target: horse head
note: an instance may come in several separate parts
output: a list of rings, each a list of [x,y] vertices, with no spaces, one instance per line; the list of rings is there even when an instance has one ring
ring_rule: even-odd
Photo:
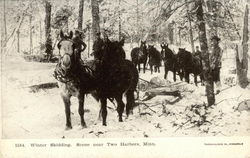
[[[147,55],[147,50],[146,41],[141,41],[141,44],[139,50],[139,56],[138,57],[140,58]]]
[[[147,53],[150,59],[151,58],[154,56],[154,51],[155,53],[154,48],[155,50],[154,45],[148,45],[148,49],[147,50],[148,52]]]
[[[72,42],[73,33],[71,30],[69,35],[65,35],[61,30],[60,34],[60,38],[61,38],[57,45],[57,46],[59,50],[59,62],[61,67],[64,71],[65,72],[69,71],[72,67],[74,62],[76,61],[74,53],[74,48],[75,46],[73,40]]]
[[[123,48],[125,39],[123,39],[119,41],[112,41],[108,40],[104,45],[105,45],[104,48],[103,52],[101,56],[101,60],[105,62],[107,61],[111,62],[109,61],[116,62],[122,60],[120,59],[125,59],[125,52]]]
[[[192,57],[190,52],[189,52],[184,48],[179,48],[179,50],[177,54],[177,61],[180,66],[185,66],[183,67],[188,66],[187,64],[192,61],[191,60],[190,58]]]
[[[170,48],[169,50],[168,44],[163,43],[162,45],[161,43],[161,49],[162,47],[161,53],[162,59],[170,59],[174,57],[174,53],[173,52]]]

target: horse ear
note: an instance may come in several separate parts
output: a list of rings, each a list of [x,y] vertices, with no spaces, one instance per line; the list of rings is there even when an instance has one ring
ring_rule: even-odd
[[[60,32],[60,38],[64,38],[64,34],[62,30]]]
[[[70,31],[69,37],[71,40],[73,36],[73,32],[71,31]]]
[[[124,46],[125,40],[124,38],[118,43],[122,46]]]

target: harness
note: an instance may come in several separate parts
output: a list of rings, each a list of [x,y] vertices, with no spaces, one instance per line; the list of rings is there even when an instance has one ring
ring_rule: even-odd
[[[74,49],[74,45],[72,49],[73,49],[73,53],[72,55],[68,53],[66,53],[62,56],[61,57],[60,50],[61,45],[60,45],[62,41],[69,41],[73,43],[75,43],[70,39],[62,39],[58,42],[57,46],[59,50],[60,60],[59,58],[59,63],[57,64],[55,69],[54,72],[53,77],[54,75],[55,79],[59,81],[59,82],[66,83],[73,81],[77,83],[80,82],[76,74],[72,72],[73,70],[73,68],[71,68],[68,70],[64,70],[62,66],[61,59],[66,55],[68,55],[70,58],[71,59],[73,58],[75,62],[77,61]]]

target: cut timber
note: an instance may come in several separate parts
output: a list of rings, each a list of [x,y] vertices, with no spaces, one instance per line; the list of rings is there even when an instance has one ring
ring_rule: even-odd
[[[58,88],[58,83],[56,82],[51,82],[47,83],[44,83],[36,85],[29,86],[28,88],[30,88],[30,91],[33,92],[37,92],[41,89],[47,89]]]
[[[152,89],[146,92],[143,98],[145,98],[141,101],[145,101],[149,100],[158,95],[168,95],[172,96],[179,97],[181,96],[179,91],[177,90],[167,90],[166,88],[162,89],[163,88],[158,88],[156,89]]]

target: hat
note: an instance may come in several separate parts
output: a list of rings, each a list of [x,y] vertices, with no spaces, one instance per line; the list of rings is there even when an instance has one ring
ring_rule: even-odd
[[[220,38],[218,36],[214,36],[210,39],[213,40],[214,40],[214,39],[218,41],[220,41]]]

